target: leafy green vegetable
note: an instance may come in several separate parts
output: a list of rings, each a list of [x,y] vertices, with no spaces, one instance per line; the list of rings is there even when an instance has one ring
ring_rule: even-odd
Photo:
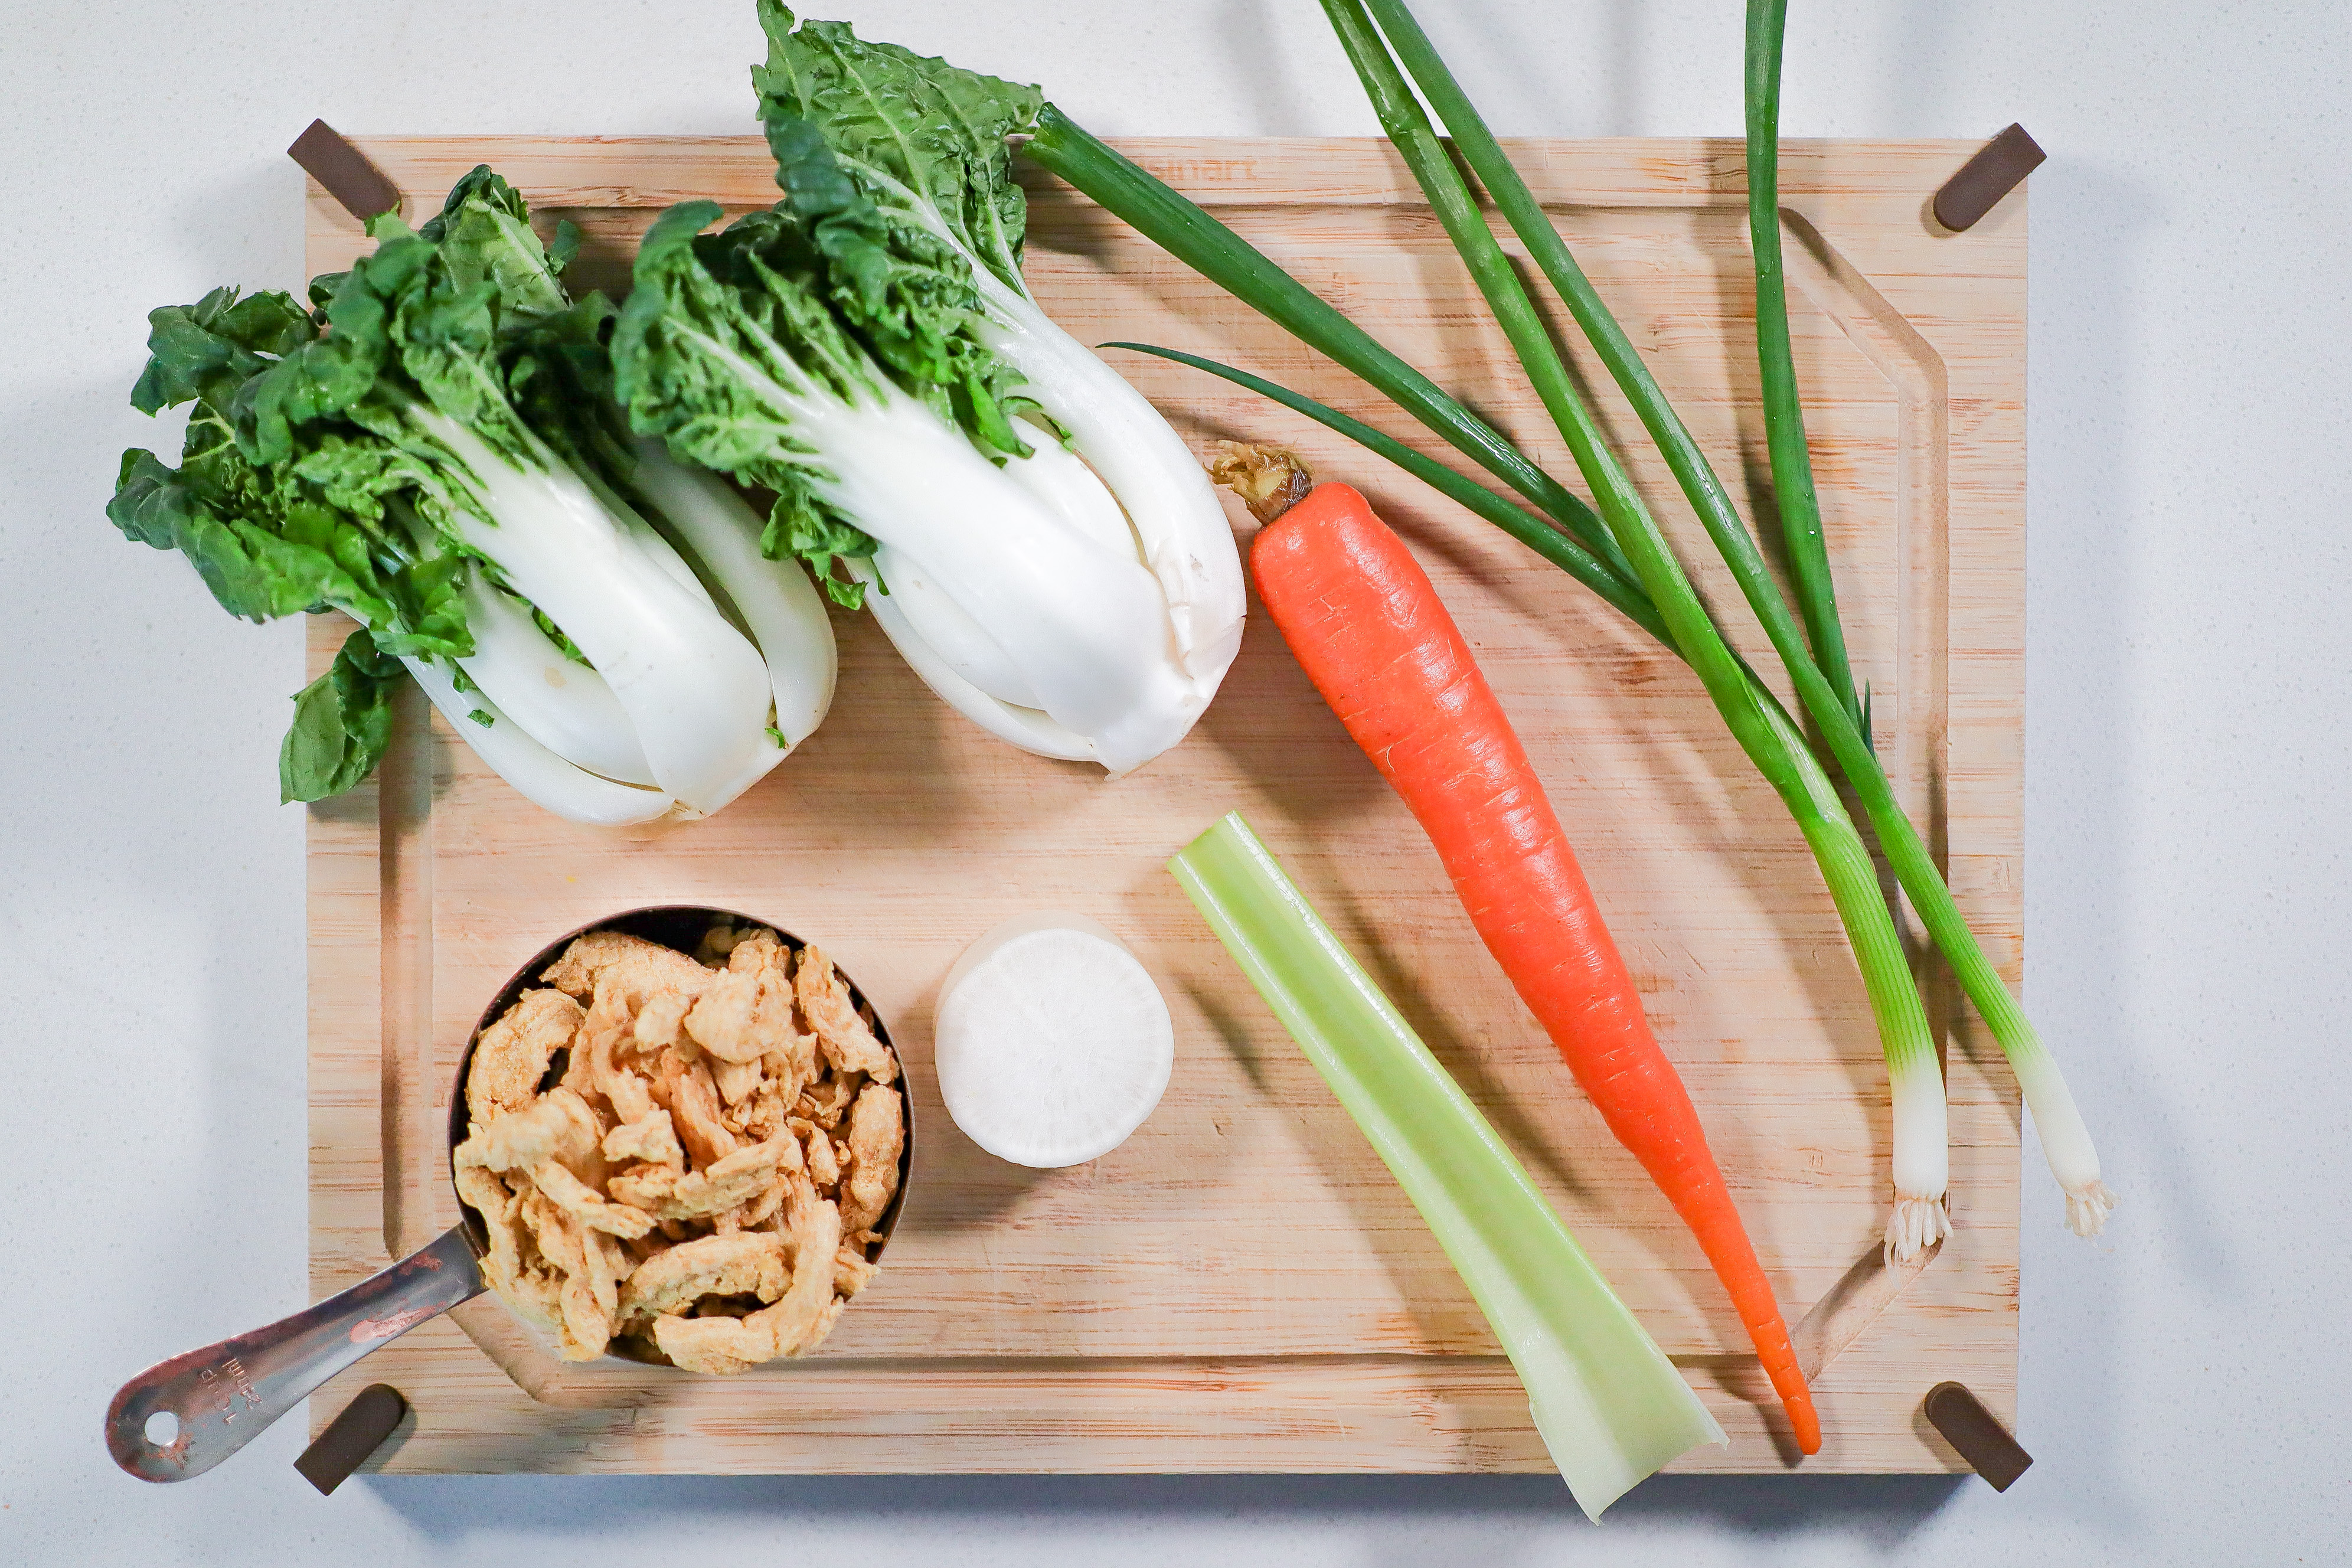
[[[838,158],[815,122],[777,111],[765,121],[787,212],[800,220],[822,264],[825,296],[842,321],[900,385],[966,431],[986,452],[1027,457],[1030,449],[1012,416],[1038,410],[1035,401],[1020,394],[1024,377],[971,335],[982,306],[966,251],[905,213],[885,211]]]
[[[632,290],[612,342],[619,396],[637,431],[662,437],[675,455],[776,492],[761,548],[772,559],[788,554],[803,558],[835,601],[853,609],[862,604],[862,590],[831,576],[834,558],[872,553],[874,541],[818,496],[815,483],[829,473],[816,446],[799,431],[803,399],[846,400],[876,387],[874,367],[822,302],[820,282],[789,221],[772,213],[752,213],[716,236],[700,232],[721,215],[715,203],[695,201],[665,211],[640,243]]]
[[[797,20],[786,5],[764,0],[759,9],[770,52],[752,78],[784,197],[777,210],[801,226],[816,258],[810,282],[887,377],[965,437],[1064,526],[1063,538],[1033,533],[1009,502],[996,506],[995,558],[951,569],[931,523],[845,503],[831,506],[847,475],[812,479],[808,498],[779,509],[775,535],[793,528],[815,538],[817,560],[838,542],[821,537],[828,515],[879,544],[848,569],[862,583],[892,584],[873,605],[885,631],[941,699],[998,736],[1043,755],[1096,759],[1118,771],[1172,745],[1207,703],[1239,647],[1245,594],[1231,531],[1191,451],[1141,395],[1041,311],[1021,276],[1026,197],[1013,177],[1007,138],[1035,124],[1040,90],[856,36],[846,23]],[[1131,636],[1110,656],[1112,596],[1139,623],[1165,621],[1169,635],[1155,653]],[[1035,658],[1093,662],[1104,679],[1088,682],[1040,674]],[[1095,602],[1091,652],[1077,652],[1076,617],[1055,599]],[[1130,555],[1151,574],[1153,605],[1137,583],[1113,584]],[[968,606],[992,600],[998,623],[977,625]],[[1017,555],[1036,557],[1024,582]]]
[[[398,658],[381,651],[364,627],[351,633],[327,671],[295,696],[295,718],[281,746],[279,763],[281,803],[310,802],[345,793],[364,780],[377,766],[391,739],[393,691],[407,674]]]
[[[369,224],[377,247],[345,272],[313,281],[316,318],[282,293],[239,298],[226,289],[152,317],[151,361],[133,396],[143,408],[197,400],[180,469],[141,451],[125,455],[110,515],[131,538],[186,553],[226,608],[256,620],[330,604],[353,614],[385,656],[475,661],[466,677],[531,702],[541,729],[571,750],[501,748],[544,786],[532,798],[570,800],[590,820],[637,819],[566,769],[566,761],[620,780],[657,784],[703,813],[723,805],[774,760],[762,732],[772,698],[760,656],[624,497],[636,456],[610,385],[611,306],[597,295],[573,304],[558,276],[577,236],[541,244],[520,195],[486,167],[468,174],[421,233],[387,213]],[[306,731],[289,743],[303,789],[353,776],[341,763],[370,753],[323,742],[347,690],[305,702]],[[532,663],[549,641],[530,627],[534,614],[590,666],[554,697]],[[469,617],[489,613],[508,629],[478,658]],[[610,687],[594,672],[617,667],[632,679]],[[522,601],[478,588],[478,574]],[[454,672],[429,686],[455,695]]]
[[[573,468],[621,494],[629,494],[635,464],[634,440],[616,395],[609,343],[617,311],[599,292],[572,306],[513,330],[504,349],[509,398],[526,424]]]
[[[891,193],[907,210],[929,212],[972,256],[1014,290],[1022,292],[1021,253],[1025,229],[1025,200],[1012,177],[1007,136],[1030,129],[1043,100],[1040,89],[971,72],[896,45],[858,39],[847,23],[812,20],[798,26],[790,8],[775,0],[761,0],[759,13],[771,47],[766,65],[752,71],[763,121],[793,117],[815,125],[834,150],[873,190]]]
[[[720,215],[714,203],[688,203],[665,213],[640,244],[634,289],[612,339],[619,394],[639,432],[661,436],[677,456],[777,493],[762,547],[771,557],[802,557],[836,602],[854,609],[863,603],[863,586],[832,575],[834,559],[871,555],[878,546],[835,499],[841,455],[825,450],[829,434],[851,410],[880,405],[887,384],[909,393],[985,451],[1015,456],[1028,451],[1011,422],[1028,405],[1014,393],[1019,378],[972,335],[978,302],[962,257],[920,227],[885,218],[806,121],[793,119],[771,127],[790,161],[779,170],[787,199],[712,235],[700,232]]]
[[[420,226],[419,237],[440,246],[442,262],[461,287],[487,279],[495,284],[505,310],[515,315],[545,315],[566,310],[572,301],[560,279],[580,247],[579,229],[567,219],[559,223],[553,243],[544,246],[530,226],[528,205],[517,191],[487,165],[477,165],[451,189],[439,214]]]
[[[106,508],[110,518],[129,537],[158,549],[180,551],[192,562],[216,599],[230,614],[258,622],[294,613],[349,591],[349,582],[327,553],[286,541],[240,518],[223,518],[174,470],[142,448],[123,452],[115,494]]]
[[[1009,289],[1026,296],[1020,268],[1026,199],[1012,178],[1007,136],[1029,128],[1042,100],[1039,89],[963,69],[895,45],[858,39],[846,23],[795,20],[788,6],[763,0],[760,11],[770,42],[769,63],[752,73],[785,206],[806,224],[826,264],[830,300],[875,355],[908,388],[966,429],[987,449],[1020,457],[1029,450],[1009,416],[1043,411],[1020,392],[1021,374],[972,339],[971,320],[984,308],[971,269],[984,265]]]
[[[185,554],[225,609],[256,622],[329,605],[343,608],[374,631],[381,645],[391,653],[457,658],[473,651],[457,594],[462,561],[415,550],[394,533],[382,531],[382,507],[364,519],[340,509],[332,496],[291,468],[258,469],[245,459],[219,413],[199,402],[187,427],[181,468],[174,470],[145,449],[126,450],[107,514],[130,539]]]
[[[826,482],[839,477],[818,432],[832,413],[875,400],[887,378],[992,456],[1028,454],[1013,419],[1036,405],[1020,393],[1021,377],[975,335],[982,303],[966,254],[914,214],[879,205],[873,193],[890,187],[883,177],[845,160],[819,122],[762,98],[784,200],[712,236],[700,232],[720,215],[713,203],[688,203],[663,215],[639,247],[634,290],[612,337],[619,395],[637,431],[661,436],[677,456],[773,490],[777,498],[762,543],[771,558],[801,557],[838,604],[858,608],[864,587],[831,574],[835,559],[872,555],[877,542],[831,498]],[[842,73],[802,70],[793,104],[862,103]],[[889,61],[888,45],[867,50],[841,27],[827,26],[831,51],[785,50],[802,62]]]
[[[841,556],[861,580],[904,550],[929,583],[955,584],[932,597],[995,687],[986,690],[922,650],[908,656],[944,698],[985,725],[1006,705],[1025,710],[1008,738],[1124,772],[1174,744],[1196,719],[1224,665],[1204,685],[1170,655],[1171,612],[1160,577],[1140,556],[1118,501],[1082,461],[1047,442],[1007,463],[997,422],[1011,416],[990,374],[966,375],[946,410],[881,363],[837,311],[821,214],[814,224],[787,201],[709,235],[700,232],[720,211],[705,201],[666,212],[640,244],[633,291],[612,340],[619,391],[638,433],[661,438],[677,457],[778,492],[762,548],[807,559],[838,604],[864,605],[864,581],[836,581],[829,568]],[[1188,453],[1184,475],[1200,491],[1229,563],[1236,623],[1241,584],[1229,532]],[[1062,497],[1048,499],[1034,468],[1008,471],[1012,465],[1061,464]],[[886,616],[882,624],[905,650],[920,635]],[[957,353],[976,364],[989,352],[974,334]],[[829,157],[823,143],[802,138],[803,155]],[[960,311],[955,334],[976,323]]]
[[[232,285],[214,289],[193,306],[163,307],[150,313],[150,362],[133,389],[131,404],[151,416],[163,407],[202,398],[225,406],[227,395],[276,357],[290,353],[317,334],[310,315],[283,292],[270,291],[242,298]]]

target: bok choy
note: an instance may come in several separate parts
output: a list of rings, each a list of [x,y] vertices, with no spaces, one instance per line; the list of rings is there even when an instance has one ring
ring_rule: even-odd
[[[484,761],[534,802],[573,820],[608,825],[714,812],[758,779],[821,719],[831,698],[835,658],[822,601],[799,567],[760,557],[757,520],[728,487],[634,444],[611,389],[611,306],[598,294],[574,303],[559,280],[576,239],[541,245],[520,196],[488,168],[477,168],[417,233],[389,214],[372,222],[374,253],[310,286],[315,313],[283,294],[217,290],[194,305],[153,312],[150,363],[132,396],[142,411],[194,403],[178,469],[142,451],[127,452],[110,516],[131,538],[187,554],[226,609],[256,620],[333,605],[362,623],[332,669],[301,695],[280,768],[285,798],[312,800],[351,787],[371,772],[389,738],[390,665],[398,658]]]
[[[646,238],[614,346],[623,393],[638,431],[664,438],[677,456],[776,491],[764,548],[806,560],[844,605],[868,607],[919,676],[968,718],[1028,751],[1129,771],[1180,741],[1213,695],[1239,645],[1244,591],[1230,528],[1195,459],[1140,395],[1037,309],[1019,271],[1025,211],[1003,138],[1034,118],[1038,91],[856,37],[845,23],[808,22],[772,2],[761,6],[771,54],[753,77],[783,199],[712,236],[701,233],[719,213],[707,202],[672,209]]]
[[[1508,1148],[1377,986],[1342,946],[1238,813],[1229,814],[1170,861],[1170,870],[1394,1174],[1475,1298],[1528,1391],[1535,1426],[1580,1507],[1594,1519],[1627,1490],[1690,1447],[1728,1441],[1683,1378],[1593,1267]]]

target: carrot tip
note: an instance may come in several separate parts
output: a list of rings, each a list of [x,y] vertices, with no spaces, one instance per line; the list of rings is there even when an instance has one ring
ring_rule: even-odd
[[[1789,1401],[1784,1405],[1791,1422],[1797,1445],[1801,1452],[1807,1456],[1818,1454],[1822,1445],[1821,1426],[1815,1409],[1809,1397],[1800,1401]]]

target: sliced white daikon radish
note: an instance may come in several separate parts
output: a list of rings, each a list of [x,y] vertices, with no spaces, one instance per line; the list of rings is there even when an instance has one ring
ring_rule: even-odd
[[[1080,914],[1047,913],[1021,917],[989,932],[961,955],[943,984],[936,1022],[935,1058],[943,1100],[957,1126],[984,1150],[1016,1164],[1050,1169],[1091,1161],[1117,1148],[1150,1116],[1169,1083],[1173,1063],[1173,1026],[1166,1005],[1149,973],[1108,929]]]

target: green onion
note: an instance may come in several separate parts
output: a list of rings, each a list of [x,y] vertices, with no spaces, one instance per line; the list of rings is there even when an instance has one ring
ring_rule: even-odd
[[[1618,549],[1590,508],[1489,426],[1223,224],[1069,120],[1055,105],[1047,102],[1037,115],[1036,132],[1021,150],[1211,280],[1217,282],[1311,346],[1345,366],[1565,528],[1598,555],[1624,570]]]
[[[1785,803],[1816,859],[1857,961],[1887,1059],[1897,1139],[1887,1246],[1897,1260],[1906,1260],[1948,1229],[1943,1206],[1948,1163],[1941,1067],[1898,936],[1886,910],[1866,847],[1822,768],[1787,714],[1723,640],[1613,458],[1589,424],[1583,459],[1610,484],[1611,503],[1627,519],[1629,538],[1644,545],[1646,616],[1626,605],[1623,585],[1606,584],[1491,508],[1496,499],[1459,477],[1434,484],[1586,581],[1694,666],[1735,738]],[[1024,152],[1231,292],[1376,386],[1393,380],[1397,357],[1202,209],[1099,142],[1048,103]],[[1256,389],[1360,440],[1368,427],[1307,397],[1229,367],[1169,350],[1126,344],[1187,363]],[[1413,371],[1430,395],[1402,406],[1460,449],[1471,450],[1486,426]],[[1402,463],[1402,444],[1382,436],[1372,448]],[[1408,467],[1426,479],[1442,467],[1417,454]]]
[[[1517,1160],[1378,987],[1341,945],[1238,813],[1229,814],[1168,862],[1171,873],[1386,1163],[1467,1285],[1527,1389],[1536,1427],[1580,1505],[1593,1519],[1632,1487],[1693,1447],[1728,1440],[1683,1378],[1593,1267]]]
[[[1944,1203],[1949,1168],[1946,1106],[1940,1065],[1907,959],[1857,832],[1817,766],[1796,765],[1792,752],[1811,763],[1810,752],[1774,703],[1768,707],[1746,667],[1732,653],[1576,388],[1522,284],[1359,0],[1324,0],[1324,7],[1365,85],[1378,116],[1423,188],[1556,422],[1613,534],[1727,722],[1795,814],[1833,895],[1872,1005],[1889,1072],[1892,1097],[1894,1204],[1887,1230],[1889,1255],[1905,1262],[1948,1232]]]
[[[2096,1235],[2116,1198],[2101,1180],[2096,1152],[2060,1069],[1970,931],[1927,847],[1906,814],[1849,705],[1810,656],[1796,620],[1774,583],[1759,548],[1714,471],[1569,248],[1402,0],[1370,0],[1383,33],[1453,136],[1453,142],[1602,359],[1670,467],[1784,665],[1807,714],[1814,721],[1874,826],[1889,865],[1927,930],[2011,1063],[2067,1203],[2067,1224],[2080,1236]]]
[[[1762,396],[1771,473],[1791,584],[1805,623],[1815,661],[1867,738],[1870,728],[1866,710],[1856,695],[1824,541],[1790,345],[1778,202],[1779,115],[1786,0],[1749,0],[1747,21],[1746,116],[1749,225],[1756,280],[1756,328]]]
[[[1768,599],[1792,633],[1794,626],[1759,549],[1714,470],[1562,238],[1402,0],[1370,0],[1390,46],[1451,133],[1453,143],[1560,297],[1645,427],[1769,634],[1776,623],[1759,599]],[[1800,661],[1811,665],[1798,643]],[[1776,650],[1788,654],[1776,635]]]
[[[1671,649],[1673,641],[1649,599],[1628,575],[1593,555],[1579,541],[1377,428],[1275,383],[1204,357],[1149,344],[1114,341],[1098,347],[1130,350],[1177,362],[1228,380],[1315,419],[1391,461],[1475,513],[1500,528],[1581,582]]]
[[[1093,137],[1048,103],[1023,152],[1230,292],[1391,396],[1402,408],[1532,500],[1542,489],[1524,472],[1533,466],[1496,433],[1204,211]],[[1928,931],[2013,1064],[2068,1204],[2068,1224],[2080,1234],[2095,1234],[2115,1197],[2099,1180],[2095,1152],[2056,1066],[1983,952],[1851,719],[1832,697],[1822,716],[1827,683],[1798,643],[1791,675],[1871,815],[1893,868]],[[1372,0],[1391,39],[1455,134],[1454,143],[1571,304],[1584,297],[1624,353],[1612,359],[1606,336],[1596,341],[1686,490],[1714,483],[1710,469],[1518,176],[1402,5]],[[1699,510],[1755,605],[1755,579],[1738,571],[1743,545],[1779,615],[1775,648],[1788,663],[1795,628],[1727,497],[1719,512]],[[1777,704],[1759,689],[1758,696],[1787,733],[1760,735],[1734,724],[1734,734],[1804,824],[1801,797],[1814,795],[1809,777],[1795,796],[1766,762],[1767,750],[1787,746],[1786,767],[1818,775],[1820,768]],[[1577,526],[1577,534],[1604,558],[1618,552],[1607,529]],[[1563,512],[1591,515],[1570,497],[1569,506],[1543,508],[1567,524]],[[1840,882],[1825,861],[1824,873],[1836,898]],[[1732,537],[1716,531],[1727,515]],[[1823,780],[1819,796],[1836,799]]]

